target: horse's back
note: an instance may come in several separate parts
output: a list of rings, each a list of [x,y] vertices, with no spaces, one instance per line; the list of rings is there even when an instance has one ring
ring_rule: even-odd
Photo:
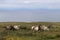
[[[50,29],[46,26],[44,24],[41,28],[44,30],[48,30]]]
[[[35,27],[35,30],[38,31],[38,27],[39,26]]]
[[[15,29],[19,29],[19,26],[15,25],[14,26]]]

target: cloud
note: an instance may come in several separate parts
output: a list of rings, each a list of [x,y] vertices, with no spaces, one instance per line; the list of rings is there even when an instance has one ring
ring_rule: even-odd
[[[60,9],[60,0],[0,0],[0,8],[7,8],[5,7],[10,8],[42,8],[55,9]]]

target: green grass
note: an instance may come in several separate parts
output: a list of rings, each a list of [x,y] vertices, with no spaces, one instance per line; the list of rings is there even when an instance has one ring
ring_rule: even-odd
[[[58,22],[33,22],[29,23],[21,22],[1,22],[0,25],[0,40],[60,40],[60,23]],[[50,31],[38,32],[33,32],[30,30],[32,25],[39,25],[40,24],[46,24],[44,25],[52,24],[52,28],[50,28]],[[4,28],[3,27],[8,25],[21,25],[21,27],[22,29],[17,31],[7,30]]]

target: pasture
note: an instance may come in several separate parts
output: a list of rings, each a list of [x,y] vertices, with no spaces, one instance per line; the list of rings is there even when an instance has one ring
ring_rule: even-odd
[[[29,23],[25,22],[0,22],[0,40],[60,40],[60,22],[33,22]],[[47,25],[52,24],[52,26],[49,31],[44,31],[38,32],[40,31],[36,32],[32,32],[31,27],[31,26],[36,25],[40,25],[38,24],[43,24]],[[21,28],[23,28],[17,31],[7,30],[4,28],[2,27],[6,26],[9,25],[21,25]]]

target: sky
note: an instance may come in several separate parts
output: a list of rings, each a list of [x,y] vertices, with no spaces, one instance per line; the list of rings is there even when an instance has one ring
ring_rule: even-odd
[[[14,8],[12,9],[17,8],[28,8],[29,10],[29,8],[33,9],[37,8],[48,9],[60,9],[60,0],[0,0],[0,8],[9,8],[7,9],[11,8],[10,9]]]
[[[39,21],[48,22],[60,22],[60,18],[59,20],[60,14],[60,0],[0,0],[0,22],[12,22],[10,21],[19,22],[39,22],[37,21],[41,22]]]

